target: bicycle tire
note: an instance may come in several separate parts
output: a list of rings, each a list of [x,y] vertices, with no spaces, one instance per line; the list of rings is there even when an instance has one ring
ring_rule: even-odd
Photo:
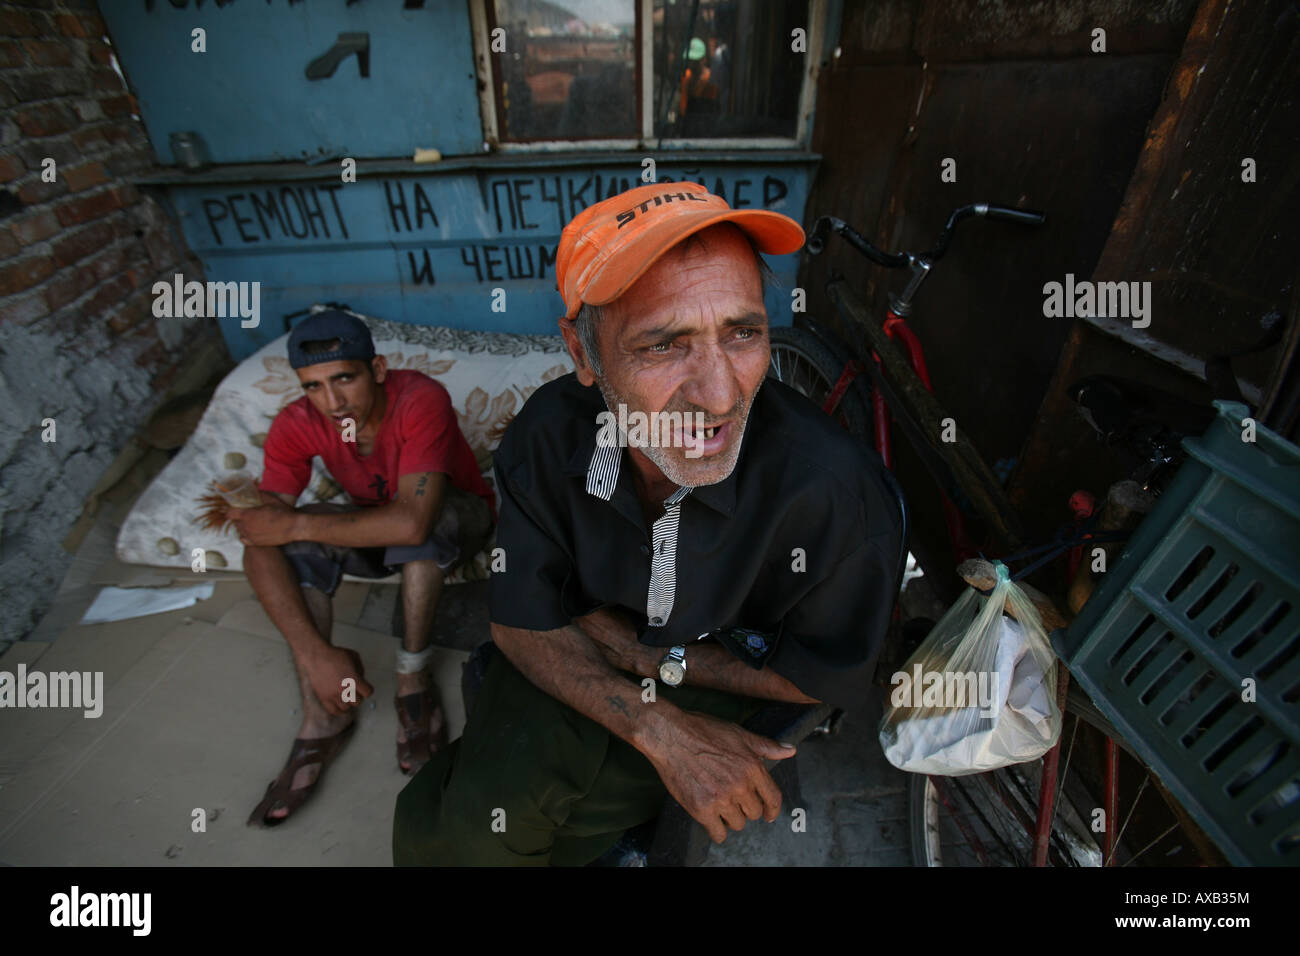
[[[1033,837],[1028,825],[1036,813],[1037,781],[1021,779],[1041,766],[1041,760],[1009,766],[992,772],[960,778],[976,790],[984,791],[985,802],[976,805],[964,791],[961,796],[969,802],[968,808],[984,827],[983,837],[991,846],[1010,841],[1019,845],[993,862],[977,861],[974,865],[1028,865],[1032,852]],[[941,814],[947,813],[947,820],[955,822],[952,806],[939,807],[946,799],[924,774],[912,774],[908,784],[908,830],[913,865],[924,867],[972,865],[961,862],[944,850],[943,831],[952,825],[941,826]],[[1077,824],[1072,828],[1062,807],[1058,805],[1051,832],[1053,845],[1058,851],[1073,844],[1078,849],[1071,855],[1078,865],[1098,865],[1102,862],[1100,849],[1079,839],[1082,827]],[[1013,810],[1003,808],[989,794],[1000,791],[1014,794],[1018,790],[1022,796],[1019,825],[1006,823],[1007,814],[1014,816]],[[1082,783],[1073,778],[1063,782],[1069,785],[1069,793],[1061,791],[1059,801],[1088,802],[1081,799]],[[1003,817],[1002,823],[990,823],[986,816]],[[932,835],[939,844],[937,852],[931,846]],[[985,852],[982,847],[974,851],[977,858]],[[948,796],[953,798],[957,795],[950,789]],[[1078,864],[1079,858],[1090,861]]]
[[[911,774],[908,783],[908,831],[913,865],[925,867],[944,865],[941,860],[937,863],[931,860],[929,845],[931,832],[939,832],[939,802],[930,799],[929,778],[924,774]],[[1141,766],[1143,762],[1134,749],[1126,742],[1081,689],[1071,683],[1067,698],[1064,730],[1070,726],[1069,717],[1074,716],[1113,740],[1127,754]],[[1065,818],[1059,814],[1053,821],[1052,831],[1058,842],[1070,839]],[[1075,779],[1072,786],[1077,790],[1082,788],[1082,782]],[[992,773],[999,774],[1016,769],[1012,766]],[[1161,797],[1168,803],[1170,796],[1162,792]],[[1067,798],[1063,792],[1061,799]]]
[[[911,844],[911,856],[914,866],[933,866],[925,853],[928,836],[927,828],[931,822],[927,818],[931,805],[926,792],[927,774],[910,774],[907,783],[907,831]],[[1072,714],[1113,740],[1137,761],[1139,756],[1124,740],[1078,685],[1071,683],[1066,697],[1065,714],[1067,718]]]
[[[769,334],[772,355],[768,375],[799,391],[821,408],[839,379],[844,365],[824,342],[808,330],[791,326],[771,327]],[[859,440],[872,444],[872,422],[865,376],[860,376],[851,382],[833,415],[847,431]]]
[[[907,793],[909,842],[913,866],[930,867],[949,865],[941,861],[935,862],[931,859],[929,846],[931,832],[939,832],[939,807],[937,802],[930,799],[929,778],[926,774],[910,774]],[[1063,817],[1053,821],[1053,834],[1060,840],[1065,838],[1066,828]],[[990,774],[1005,774],[1016,771],[1019,767],[1012,765]],[[1026,855],[1032,839],[1027,830],[1023,834]],[[1067,716],[1074,713],[1067,708]],[[979,778],[986,775],[973,775]]]

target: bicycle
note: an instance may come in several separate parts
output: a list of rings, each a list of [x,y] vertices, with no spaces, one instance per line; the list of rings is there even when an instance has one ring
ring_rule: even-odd
[[[1042,865],[1108,865],[1136,863],[1155,850],[1162,863],[1222,861],[1206,837],[1150,773],[1124,774],[1132,804],[1127,814],[1120,813],[1120,765],[1142,767],[1135,753],[1077,687],[1072,688],[1062,665],[1059,698],[1065,720],[1061,741],[1069,741],[1061,767],[1061,742],[1041,760],[968,777],[912,777],[909,799],[914,862],[921,866],[960,863]],[[865,310],[837,277],[827,284],[832,299],[851,326],[866,332],[873,361],[864,364],[830,346],[818,351],[774,338],[773,375],[788,380],[833,415],[839,410],[853,380],[866,367],[873,385],[870,397],[875,445],[886,465],[892,467],[891,411],[942,490],[949,536],[960,559],[975,552],[954,497],[968,501],[1005,546],[1014,551],[1020,545],[1019,522],[996,480],[969,442],[941,443],[936,439],[945,416],[934,395],[920,343],[906,323],[915,295],[935,264],[948,251],[957,225],[968,218],[981,217],[1035,226],[1046,220],[1040,213],[983,203],[962,206],[952,212],[935,246],[923,253],[884,253],[841,219],[819,217],[807,243],[810,254],[823,252],[826,233],[833,231],[878,265],[912,271],[903,293],[892,295],[884,323],[878,327],[866,320]],[[775,354],[778,348],[796,352],[812,368],[800,378],[788,373],[803,366]],[[1084,741],[1079,757],[1090,772],[1070,778],[1078,740]],[[848,428],[857,417],[852,399],[839,421]],[[1158,818],[1163,806],[1174,823]],[[1099,795],[1093,785],[1100,776],[1104,792]],[[1139,806],[1138,826],[1129,832]],[[1095,830],[1099,808],[1102,829]]]

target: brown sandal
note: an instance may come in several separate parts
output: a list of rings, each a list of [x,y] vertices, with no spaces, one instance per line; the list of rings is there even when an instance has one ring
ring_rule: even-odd
[[[329,763],[333,760],[356,726],[355,720],[333,736],[314,739],[295,738],[287,764],[279,775],[268,787],[266,794],[247,820],[247,826],[268,828],[277,826],[291,817],[319,784]],[[321,768],[315,780],[309,785],[300,789],[291,789],[292,781],[300,768],[320,763]],[[289,811],[282,819],[268,816],[277,807],[283,807]]]
[[[446,720],[433,685],[420,692],[395,698],[395,704],[399,720],[407,739],[397,743],[397,756],[399,767],[405,775],[413,775],[439,750],[447,744]]]

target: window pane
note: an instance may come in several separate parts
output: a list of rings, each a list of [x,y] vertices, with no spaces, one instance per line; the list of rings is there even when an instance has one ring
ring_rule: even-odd
[[[653,3],[655,136],[669,138],[772,136],[794,138],[797,128],[797,114],[806,54],[792,52],[792,29],[807,28],[807,0],[657,0]]]
[[[635,40],[635,0],[567,0],[563,4],[538,0],[494,0],[494,26],[505,29],[505,53],[494,52],[500,138],[507,141],[550,139],[636,138],[638,134]]]

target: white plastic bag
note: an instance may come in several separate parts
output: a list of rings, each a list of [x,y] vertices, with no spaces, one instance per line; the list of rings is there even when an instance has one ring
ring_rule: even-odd
[[[891,708],[880,725],[879,740],[889,762],[898,768],[913,772],[947,776],[980,773],[1043,756],[1057,741],[1063,720],[1056,701],[1056,660],[1036,609],[1009,577],[1005,566],[995,561],[999,581],[988,598],[970,587],[943,617],[892,682]],[[1017,619],[1001,612],[1009,600]]]

